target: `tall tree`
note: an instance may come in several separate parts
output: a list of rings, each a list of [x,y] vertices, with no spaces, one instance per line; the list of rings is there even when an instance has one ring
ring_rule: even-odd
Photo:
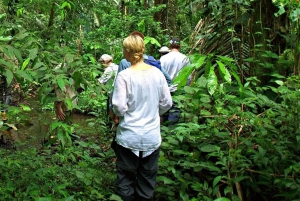
[[[157,21],[161,23],[161,27],[163,30],[167,29],[168,21],[168,9],[166,8],[168,8],[166,5],[166,7],[160,10],[159,12],[155,13],[154,18]],[[168,5],[169,0],[155,0],[154,3],[155,6],[164,5],[162,4],[167,5]]]

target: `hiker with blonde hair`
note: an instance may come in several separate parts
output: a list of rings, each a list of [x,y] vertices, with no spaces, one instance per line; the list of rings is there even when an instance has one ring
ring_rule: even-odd
[[[124,200],[152,200],[154,192],[158,167],[159,151],[161,143],[160,124],[160,116],[171,108],[172,101],[167,82],[163,74],[158,68],[154,68],[143,61],[143,56],[145,49],[144,41],[140,36],[134,35],[129,35],[123,42],[123,53],[126,60],[130,62],[130,67],[120,72],[115,81],[114,89],[112,99],[112,103],[114,114],[114,122],[118,124],[115,141],[115,152],[117,157],[116,166],[117,171],[116,190],[118,195]]]

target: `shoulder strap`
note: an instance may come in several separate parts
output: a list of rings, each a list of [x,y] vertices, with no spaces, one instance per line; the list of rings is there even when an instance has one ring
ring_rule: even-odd
[[[148,55],[148,60],[151,60],[156,61],[156,59],[152,56]]]

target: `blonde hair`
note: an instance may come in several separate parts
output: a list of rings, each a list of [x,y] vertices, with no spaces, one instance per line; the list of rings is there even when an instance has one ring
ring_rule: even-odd
[[[143,40],[140,36],[136,35],[131,35],[124,39],[123,43],[123,47],[125,50],[125,51],[129,52],[130,57],[129,60],[132,64],[136,64],[137,63],[143,59],[143,54],[145,49],[145,45]]]

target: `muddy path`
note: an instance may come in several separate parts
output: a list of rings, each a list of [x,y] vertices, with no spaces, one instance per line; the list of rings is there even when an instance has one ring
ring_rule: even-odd
[[[11,138],[8,143],[1,143],[0,147],[5,148],[10,148],[13,144],[17,149],[36,148],[40,148],[45,140],[51,134],[50,130],[50,126],[53,122],[57,121],[56,116],[54,111],[50,110],[43,110],[37,98],[31,98],[26,101],[31,110],[22,114],[22,121],[16,125],[17,129],[10,129],[8,134],[10,135],[9,138]],[[96,117],[89,115],[84,114],[77,112],[75,112],[72,119],[74,125],[76,129],[76,134],[83,135],[97,135],[97,129],[93,127],[88,126],[88,121],[92,121],[96,119]],[[10,142],[13,141],[13,143]]]

